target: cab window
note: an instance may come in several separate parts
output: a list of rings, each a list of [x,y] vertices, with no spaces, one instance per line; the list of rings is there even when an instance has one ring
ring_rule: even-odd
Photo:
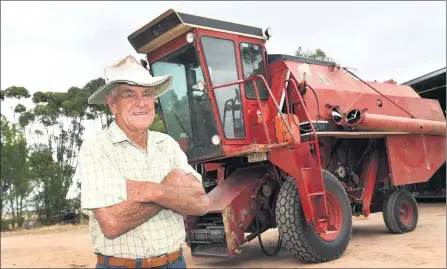
[[[213,86],[217,86],[238,81],[239,80],[238,76],[236,58],[236,51],[234,42],[230,40],[206,36],[202,36],[201,41],[208,69]],[[215,96],[219,111],[220,116],[226,139],[245,139],[245,130],[243,122],[243,112],[241,100],[239,83],[230,86],[214,89]]]
[[[265,72],[262,47],[258,45],[247,43],[240,43],[240,49],[242,65],[243,74],[245,79],[249,78],[255,75],[262,75],[266,80]],[[260,78],[255,79],[260,99],[267,99],[269,96],[269,94],[264,83]],[[249,81],[244,84],[246,97],[250,99],[256,99],[257,97],[252,81]]]

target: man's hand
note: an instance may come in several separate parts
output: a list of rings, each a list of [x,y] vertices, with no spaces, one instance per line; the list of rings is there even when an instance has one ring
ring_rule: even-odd
[[[157,190],[152,202],[183,215],[196,215],[200,216],[205,214],[208,212],[209,200],[203,187],[199,180],[192,175],[186,173],[182,170],[173,169],[172,176],[168,176],[157,186]]]
[[[154,183],[143,181],[130,180],[126,180],[127,192],[127,196],[129,200],[141,202],[150,202],[157,192],[157,189]],[[168,186],[176,187],[183,186],[192,186],[187,180],[183,179],[186,174],[183,170],[178,168],[174,168],[164,179],[161,184]]]

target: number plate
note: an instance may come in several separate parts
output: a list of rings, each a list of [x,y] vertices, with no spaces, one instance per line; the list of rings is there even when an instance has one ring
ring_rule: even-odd
[[[248,156],[248,162],[256,162],[263,161],[267,160],[267,156],[266,152],[256,152],[254,153],[249,153]]]

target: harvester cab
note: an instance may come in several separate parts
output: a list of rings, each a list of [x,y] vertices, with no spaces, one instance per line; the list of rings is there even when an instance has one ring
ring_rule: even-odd
[[[253,119],[258,120],[259,105],[253,84],[249,81],[242,83],[236,82],[258,75],[268,79],[266,51],[264,46],[265,38],[260,28],[252,27],[205,18],[169,10],[131,35],[127,38],[138,53],[146,54],[153,75],[173,74],[173,88],[158,100],[168,134],[180,143],[192,163],[225,157],[227,152],[255,142],[255,130],[251,129]],[[268,93],[262,79],[256,78],[261,106],[267,105]]]
[[[200,255],[231,257],[240,251],[241,246],[257,237],[264,252],[269,255],[276,255],[282,245],[303,262],[326,262],[341,257],[351,239],[352,215],[367,215],[382,211],[387,228],[394,233],[412,232],[417,224],[418,213],[416,202],[411,192],[411,184],[427,181],[445,163],[445,117],[437,100],[423,99],[410,87],[390,82],[365,82],[347,69],[330,62],[285,55],[268,54],[264,45],[272,33],[267,29],[264,36],[261,28],[232,23],[168,10],[130,35],[128,40],[137,52],[146,55],[150,72],[156,76],[169,74],[173,76],[173,87],[158,99],[159,111],[169,135],[178,141],[189,161],[202,174],[204,187],[210,200],[209,212],[203,216],[185,216],[187,241],[193,256]],[[279,228],[278,246],[269,254],[262,244],[261,234],[271,228]]]

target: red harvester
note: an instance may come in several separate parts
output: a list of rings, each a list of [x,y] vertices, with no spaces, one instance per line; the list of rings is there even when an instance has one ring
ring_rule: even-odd
[[[326,262],[340,257],[347,247],[351,237],[352,217],[382,211],[385,223],[391,233],[406,233],[414,230],[418,221],[418,208],[413,195],[406,190],[406,185],[427,181],[446,160],[446,125],[444,115],[437,100],[423,99],[412,88],[389,81],[382,83],[363,81],[347,69],[330,62],[284,55],[269,55],[263,45],[272,36],[269,28],[263,33],[262,29],[168,10],[127,38],[136,51],[146,55],[153,75],[173,74],[173,88],[158,99],[158,108],[166,127],[167,133],[178,141],[191,163],[203,176],[203,183],[211,202],[208,213],[203,216],[186,216],[187,241],[193,256],[205,255],[230,257],[240,252],[240,245],[257,237],[266,255],[276,255],[282,245],[302,262]],[[270,253],[262,246],[261,234],[270,228],[278,228],[280,236],[277,249]]]

